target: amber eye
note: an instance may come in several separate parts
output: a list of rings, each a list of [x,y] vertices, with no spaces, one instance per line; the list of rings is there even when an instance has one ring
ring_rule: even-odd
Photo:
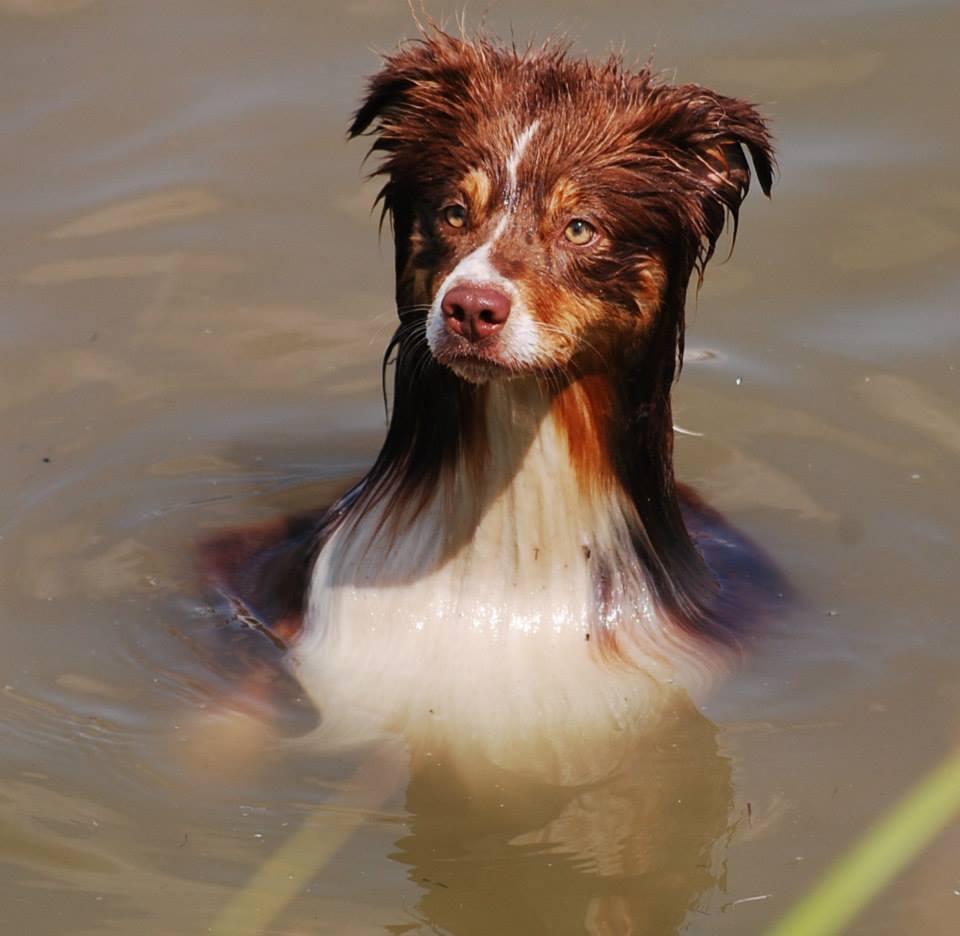
[[[596,229],[588,222],[582,219],[576,218],[569,222],[564,231],[565,238],[572,244],[579,246],[583,246],[590,243],[596,237]]]
[[[466,224],[467,218],[467,212],[464,206],[457,204],[452,204],[442,209],[442,217],[446,224],[455,229],[463,228]]]

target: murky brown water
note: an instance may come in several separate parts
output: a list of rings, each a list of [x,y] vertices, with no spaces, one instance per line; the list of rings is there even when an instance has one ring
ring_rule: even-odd
[[[413,31],[401,0],[87,2],[71,0],[0,0],[0,411],[2,415],[0,829],[0,930],[12,934],[205,933],[220,907],[309,814],[321,838],[356,820],[350,758],[291,753],[230,702],[231,681],[206,662],[213,628],[190,568],[190,543],[199,532],[320,503],[367,464],[383,431],[377,364],[392,323],[389,245],[379,245],[359,167],[364,145],[344,143],[344,125],[380,49]],[[747,201],[735,259],[710,271],[689,334],[694,353],[679,387],[677,422],[700,434],[679,440],[680,473],[774,553],[807,603],[706,706],[637,757],[635,780],[575,795],[504,780],[492,798],[463,803],[433,774],[371,811],[270,933],[628,934],[757,934],[781,914],[867,822],[957,740],[960,651],[957,646],[960,315],[956,303],[960,213],[957,6],[938,2],[672,3],[565,2],[491,11],[491,26],[523,36],[569,26],[578,46],[601,53],[613,39],[690,79],[766,103],[779,139],[782,174],[773,202]],[[857,923],[858,934],[954,933],[960,913],[960,831],[953,829]]]

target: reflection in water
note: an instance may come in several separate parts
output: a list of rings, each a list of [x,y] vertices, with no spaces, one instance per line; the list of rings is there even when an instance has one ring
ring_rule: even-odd
[[[262,903],[291,901],[301,883],[324,876],[336,850],[349,842],[341,823],[330,824],[342,807],[374,819],[404,787],[405,833],[389,847],[389,857],[407,868],[408,877],[421,893],[413,916],[441,932],[484,935],[500,932],[637,936],[676,932],[691,912],[705,912],[704,896],[719,885],[715,845],[730,838],[733,796],[730,763],[718,750],[717,728],[681,694],[656,726],[611,740],[583,737],[566,752],[575,765],[556,764],[557,776],[584,774],[584,760],[595,765],[595,781],[574,787],[500,768],[467,747],[414,749],[409,762],[404,749],[357,752],[360,766],[345,786],[333,785],[333,800],[308,815],[261,864],[250,893]],[[224,686],[245,686],[247,691],[233,699],[250,714],[204,712],[185,729],[199,745],[181,767],[197,780],[227,780],[239,772],[250,775],[271,734],[286,733],[294,750],[307,754],[306,771],[323,773],[325,756],[311,730],[316,713],[306,707],[301,692],[283,668],[283,654],[254,629],[223,625],[200,636],[193,647],[225,679]],[[213,932],[225,932],[223,920],[243,919],[245,890],[226,910]],[[273,728],[265,732],[263,716],[272,712]],[[405,924],[388,928],[399,933],[412,929]],[[266,896],[282,888],[287,897]]]
[[[712,891],[723,885],[716,846],[727,844],[735,828],[730,824],[733,796],[730,762],[718,750],[717,727],[688,702],[679,701],[659,725],[633,737],[623,736],[605,750],[585,737],[575,755],[618,766],[589,785],[563,786],[503,769],[462,749],[407,752],[390,744],[347,756],[360,764],[347,782],[325,781],[332,797],[292,827],[214,922],[213,933],[260,931],[272,917],[293,910],[292,920],[306,919],[293,901],[302,885],[323,880],[364,827],[390,814],[389,804],[406,809],[401,837],[383,840],[384,856],[402,865],[419,894],[411,923],[387,925],[389,932],[424,931],[484,936],[495,933],[552,934],[587,933],[593,936],[660,936],[678,931],[691,913],[708,914]],[[230,667],[246,656],[253,669],[235,671],[284,721],[292,749],[307,756],[298,769],[322,777],[331,752],[317,751],[301,696],[277,663],[244,649],[242,632],[227,631],[240,640],[225,659]],[[213,736],[195,722],[187,729],[206,751],[207,762],[182,764],[196,780],[250,774],[268,737],[243,735],[252,725],[265,723],[244,716],[237,735],[237,715],[229,719],[216,715]],[[249,913],[259,914],[256,926],[249,924]]]
[[[729,762],[718,753],[716,727],[690,706],[654,736],[635,740],[616,774],[598,783],[575,789],[548,785],[491,769],[473,771],[467,784],[436,756],[422,758],[408,788],[405,805],[412,815],[409,834],[399,840],[394,859],[409,866],[409,877],[425,889],[416,910],[422,919],[443,932],[481,936],[504,932],[535,934],[589,933],[593,936],[640,936],[675,932],[690,911],[697,911],[705,894],[718,883],[713,846],[727,833],[732,794]]]

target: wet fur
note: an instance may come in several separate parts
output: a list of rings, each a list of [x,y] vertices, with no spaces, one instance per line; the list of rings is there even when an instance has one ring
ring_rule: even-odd
[[[750,183],[749,155],[762,190],[769,194],[774,159],[766,126],[753,106],[694,85],[669,86],[648,69],[630,72],[617,57],[599,65],[569,57],[559,45],[521,51],[434,31],[385,60],[351,126],[351,136],[371,132],[385,182],[380,198],[394,233],[399,324],[384,361],[394,366],[391,420],[383,448],[369,473],[328,511],[279,527],[217,537],[206,546],[207,567],[223,589],[293,645],[294,671],[329,718],[365,710],[391,728],[429,742],[442,709],[444,734],[471,736],[495,761],[516,760],[518,738],[556,758],[565,724],[574,740],[606,720],[619,732],[650,716],[660,686],[675,683],[690,690],[724,667],[784,584],[755,548],[674,482],[670,393],[683,353],[685,299],[691,276],[701,276],[727,220],[735,220]],[[428,311],[459,261],[484,249],[484,262],[516,292],[539,336],[533,366],[500,353],[500,377],[474,383],[427,346]],[[589,216],[604,235],[591,251],[560,249],[554,235],[573,213]],[[472,224],[456,236],[440,227],[437,213],[453,197],[466,201]],[[474,640],[481,611],[509,622]],[[537,641],[515,636],[523,627],[532,614]],[[500,677],[507,658],[518,674],[513,683]],[[519,680],[526,703],[508,704]],[[563,627],[551,623],[550,614],[567,614]]]
[[[683,526],[673,477],[670,391],[683,352],[685,296],[692,273],[702,271],[729,216],[734,223],[751,178],[744,150],[751,154],[763,192],[770,193],[773,154],[765,124],[751,105],[693,85],[669,86],[647,69],[630,74],[617,57],[600,66],[567,57],[562,46],[517,54],[480,39],[472,43],[437,33],[388,59],[350,129],[353,136],[378,126],[372,151],[386,155],[378,171],[388,177],[380,197],[394,227],[400,327],[390,346],[396,356],[392,421],[383,450],[365,484],[372,492],[391,488],[395,496],[411,498],[432,487],[463,449],[483,450],[481,393],[426,357],[418,329],[425,293],[449,268],[442,243],[423,235],[433,225],[430,214],[455,182],[489,161],[487,175],[496,180],[514,132],[554,106],[550,140],[532,147],[530,176],[573,180],[600,205],[611,230],[611,247],[599,256],[562,265],[545,262],[527,274],[536,277],[551,324],[580,330],[585,353],[569,365],[563,380],[577,380],[583,405],[565,408],[574,448],[587,449],[598,435],[606,437],[597,471],[613,473],[635,504],[642,526],[634,545],[660,600],[681,625],[706,638],[728,643],[735,639],[711,614],[717,587]]]

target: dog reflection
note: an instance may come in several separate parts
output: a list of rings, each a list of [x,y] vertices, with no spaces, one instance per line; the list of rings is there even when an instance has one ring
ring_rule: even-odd
[[[718,752],[716,728],[691,706],[658,735],[633,744],[614,777],[575,790],[519,779],[513,774],[491,770],[465,783],[451,766],[422,757],[408,789],[405,805],[412,815],[411,834],[400,840],[395,859],[410,866],[410,878],[425,889],[416,911],[425,924],[461,936],[516,933],[535,934],[589,933],[593,936],[657,936],[677,932],[690,912],[703,912],[708,893],[718,885],[716,845],[727,834],[732,795],[729,761]]]

